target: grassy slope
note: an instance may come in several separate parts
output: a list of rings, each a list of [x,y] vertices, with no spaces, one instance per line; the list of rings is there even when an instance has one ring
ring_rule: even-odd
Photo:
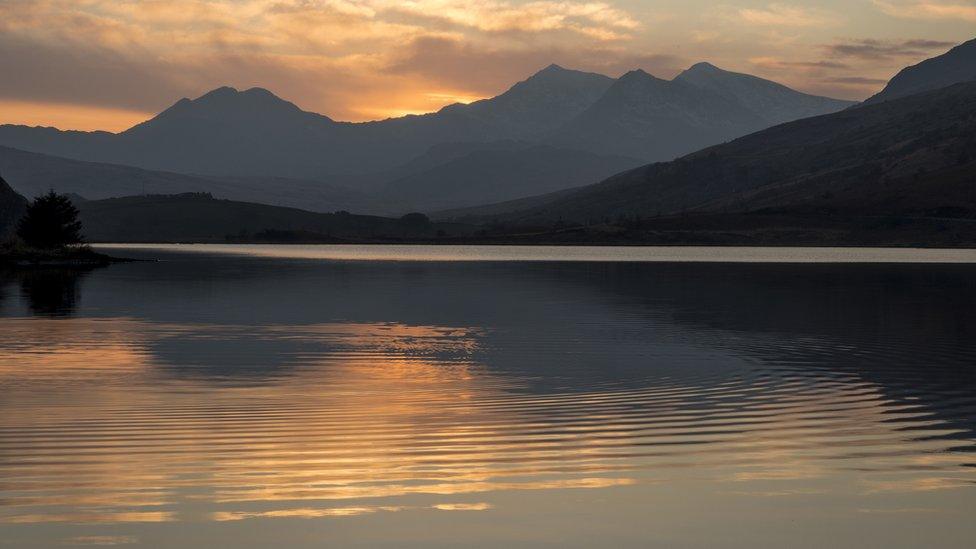
[[[267,230],[286,231],[351,240],[421,238],[436,236],[438,230],[456,233],[465,231],[463,226],[447,224],[417,224],[391,218],[344,214],[323,214],[296,209],[208,198],[197,195],[185,196],[140,196],[82,202],[79,207],[86,237],[91,241],[140,242],[207,241],[225,241],[228,235],[253,235]]]

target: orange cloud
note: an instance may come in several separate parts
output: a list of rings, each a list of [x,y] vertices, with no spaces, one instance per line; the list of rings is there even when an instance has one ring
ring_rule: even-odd
[[[837,24],[840,20],[838,16],[819,10],[790,5],[776,4],[771,4],[764,8],[745,8],[738,10],[738,15],[741,20],[750,24],[768,26],[791,27],[822,26]]]
[[[891,2],[880,0],[873,0],[874,4],[886,14],[894,17],[912,19],[959,19],[967,21],[976,21],[976,5],[970,3],[926,1],[920,2]]]

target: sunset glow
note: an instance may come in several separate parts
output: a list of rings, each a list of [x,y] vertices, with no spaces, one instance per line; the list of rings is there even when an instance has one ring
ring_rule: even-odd
[[[969,36],[976,14],[973,0],[823,1],[817,5],[739,0],[719,5],[699,0],[679,3],[661,0],[548,1],[497,0],[462,2],[455,0],[172,0],[13,0],[0,3],[0,67],[9,77],[0,82],[0,123],[56,126],[60,128],[120,130],[161,111],[182,97],[195,97],[224,84],[239,88],[264,87],[304,108],[340,120],[359,121],[435,111],[444,105],[496,95],[550,63],[617,76],[636,67],[666,79],[697,61],[706,60],[724,68],[767,77],[808,92],[858,100],[876,92],[897,69],[943,51]]]

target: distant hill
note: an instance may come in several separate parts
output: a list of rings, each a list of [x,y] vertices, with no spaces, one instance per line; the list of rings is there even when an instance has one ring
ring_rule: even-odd
[[[0,125],[0,145],[72,159],[138,167],[151,170],[212,176],[273,177],[319,181],[341,181],[396,168],[419,156],[432,147],[448,143],[520,140],[595,153],[637,157],[643,160],[666,158],[767,126],[769,121],[740,99],[751,84],[769,97],[771,82],[761,86],[752,81],[724,76],[701,83],[694,73],[670,83],[636,71],[617,80],[596,74],[570,70],[553,65],[540,71],[496,97],[466,105],[450,105],[435,113],[363,123],[336,122],[325,116],[307,112],[259,87],[241,91],[224,86],[195,99],[182,99],[153,118],[121,133],[61,131],[51,128]],[[777,120],[817,113],[810,96],[780,89]],[[819,104],[826,110],[841,108],[842,103],[825,100]],[[736,90],[717,91],[726,82]]]
[[[430,222],[418,215],[393,218],[335,213],[329,214],[251,203],[215,199],[207,194],[189,193],[178,195],[152,195],[77,202],[86,239],[95,242],[224,242],[229,239],[243,241],[262,240],[280,242],[307,241],[340,241],[418,239],[436,238],[439,233],[462,234],[471,228],[455,224]]]
[[[895,99],[918,93],[942,88],[958,83],[976,80],[976,38],[953,48],[947,53],[921,62],[916,65],[905,68],[892,78],[882,91],[864,102],[866,105]]]
[[[586,184],[640,164],[639,160],[620,156],[602,155],[542,145],[530,145],[508,142],[509,147],[496,146],[488,148],[478,148],[445,162],[388,182],[377,194],[387,199],[413,205],[415,209],[432,210],[477,205],[499,200],[508,200],[561,190]]]
[[[763,124],[761,117],[733,99],[682,81],[666,81],[639,70],[625,74],[592,106],[549,138],[554,143],[567,147],[594,151],[604,154],[618,154],[650,160],[667,159],[762,128]]]
[[[207,177],[148,170],[127,166],[79,161],[4,147],[0,147],[0,173],[6,174],[11,185],[23,195],[33,197],[53,189],[59,192],[79,195],[88,199],[98,199],[143,194],[168,194],[192,192],[208,192],[222,198],[301,208],[316,211],[348,210],[377,213],[396,212],[397,208],[385,206],[383,202],[349,189],[318,182],[269,177]]]
[[[838,111],[855,104],[854,102],[834,99],[802,93],[777,83],[750,75],[723,70],[709,63],[698,63],[675,77],[675,82],[684,82],[712,92],[742,105],[761,119],[764,128],[791,121]]]
[[[23,214],[27,206],[27,200],[12,189],[2,177],[0,177],[0,239],[4,238],[14,231],[17,222]]]
[[[640,70],[630,72],[618,79],[599,100],[573,120],[549,137],[549,141],[563,146],[607,154],[617,154],[649,160],[669,160],[684,154],[783,122],[842,110],[855,103],[804,94],[773,82],[748,75],[725,71],[707,63],[698,63],[671,81],[660,79]]]
[[[976,81],[943,89],[781,125],[668,162],[646,165],[572,192],[533,198],[524,209],[501,214],[494,212],[488,218],[513,224],[551,223],[557,220],[597,224],[620,218],[763,211],[810,213],[825,216],[914,216],[976,219]],[[464,210],[453,215],[464,219]]]

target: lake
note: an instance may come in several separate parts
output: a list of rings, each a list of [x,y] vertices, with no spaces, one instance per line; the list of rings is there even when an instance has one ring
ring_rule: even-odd
[[[120,546],[157,548],[466,547],[965,547],[976,537],[976,252],[964,250],[350,246],[116,246],[104,247],[112,255],[161,260],[120,264],[93,270],[35,269],[0,273],[0,547]]]

